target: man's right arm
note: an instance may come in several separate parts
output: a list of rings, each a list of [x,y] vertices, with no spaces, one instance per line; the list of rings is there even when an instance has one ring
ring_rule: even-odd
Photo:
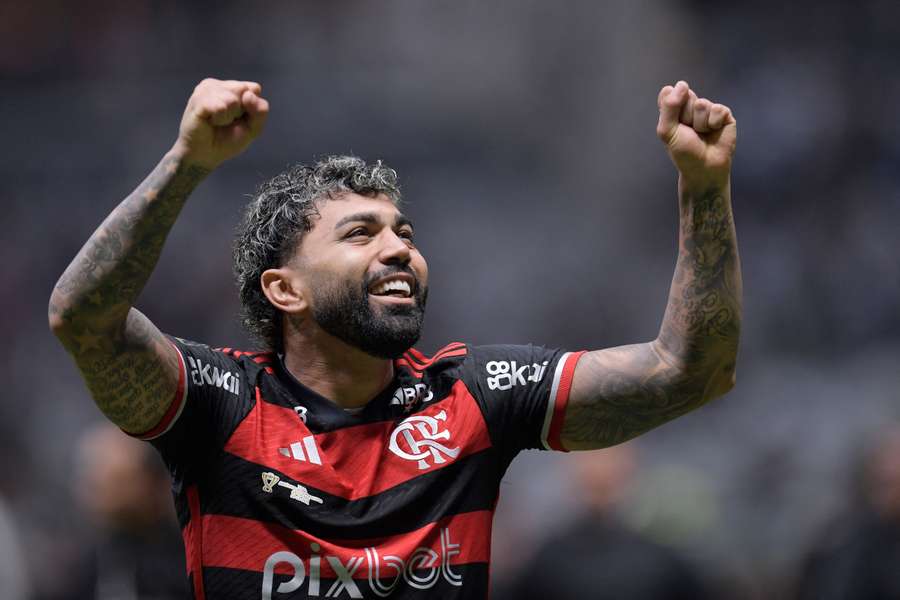
[[[67,268],[52,292],[48,314],[51,328],[75,360],[98,407],[115,423],[129,432],[142,433],[154,427],[162,419],[176,392],[180,369],[177,351],[153,323],[132,307],[155,266],[167,236],[190,193],[221,162],[243,151],[261,130],[268,112],[268,103],[260,97],[260,85],[252,82],[205,80],[198,85],[188,103],[175,145],[145,180],[101,224]]]

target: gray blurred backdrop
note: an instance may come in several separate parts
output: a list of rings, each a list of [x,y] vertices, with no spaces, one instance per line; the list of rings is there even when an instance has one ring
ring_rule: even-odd
[[[188,2],[40,1],[0,5],[0,103],[6,142],[0,167],[3,207],[0,278],[4,397],[0,405],[0,507],[12,517],[33,596],[40,597],[49,564],[62,570],[85,528],[72,493],[73,451],[81,431],[101,418],[68,357],[47,329],[46,306],[53,283],[98,223],[149,171],[174,141],[184,104],[195,83],[206,76],[259,80],[272,107],[267,129],[245,154],[225,164],[198,189],[182,216],[138,305],[166,332],[220,346],[247,344],[235,318],[237,303],[230,270],[230,237],[242,206],[258,182],[293,164],[331,153],[352,153],[396,167],[433,280],[422,350],[429,352],[454,339],[475,343],[538,343],[570,349],[589,349],[653,339],[659,326],[676,255],[676,174],[654,132],[659,87],[685,78],[700,94],[731,106],[740,126],[732,192],[744,272],[745,316],[737,386],[727,397],[642,438],[639,483],[626,512],[634,528],[688,556],[723,597],[771,598],[789,594],[811,544],[854,503],[859,451],[876,431],[900,416],[900,118],[900,2],[802,1],[787,3],[693,0],[550,1]],[[511,578],[532,549],[561,525],[578,499],[565,478],[565,456],[533,452],[520,455],[503,485],[494,539],[494,581]]]

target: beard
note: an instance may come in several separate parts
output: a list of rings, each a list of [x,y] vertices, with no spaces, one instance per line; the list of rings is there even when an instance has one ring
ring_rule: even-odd
[[[415,302],[411,306],[387,304],[373,307],[368,291],[369,283],[387,275],[400,272],[411,273],[409,269],[393,268],[371,276],[359,287],[338,280],[319,281],[314,287],[315,291],[310,315],[322,329],[346,343],[374,357],[386,359],[396,359],[417,342],[421,334],[428,289],[418,285],[418,277],[413,296]]]

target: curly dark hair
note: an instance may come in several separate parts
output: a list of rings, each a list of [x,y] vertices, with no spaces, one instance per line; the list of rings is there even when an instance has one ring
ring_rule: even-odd
[[[401,200],[396,171],[379,161],[370,165],[360,158],[353,156],[329,156],[311,165],[296,165],[261,184],[248,205],[237,231],[233,252],[234,271],[241,301],[241,322],[248,332],[270,349],[279,352],[283,351],[282,313],[268,302],[261,288],[260,277],[265,270],[282,266],[289,260],[303,235],[312,229],[312,218],[318,214],[318,202],[350,192],[370,197],[383,193],[399,206]]]

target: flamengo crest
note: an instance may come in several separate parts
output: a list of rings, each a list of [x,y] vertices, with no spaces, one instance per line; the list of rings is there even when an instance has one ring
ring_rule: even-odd
[[[447,417],[446,412],[442,410],[433,417],[425,415],[417,415],[406,418],[395,428],[391,435],[389,449],[398,456],[404,459],[412,461],[418,461],[418,469],[423,470],[430,468],[428,458],[433,459],[434,464],[442,464],[446,462],[445,455],[451,459],[458,457],[460,447],[449,448],[436,440],[450,440],[450,433],[447,429],[440,430]]]

